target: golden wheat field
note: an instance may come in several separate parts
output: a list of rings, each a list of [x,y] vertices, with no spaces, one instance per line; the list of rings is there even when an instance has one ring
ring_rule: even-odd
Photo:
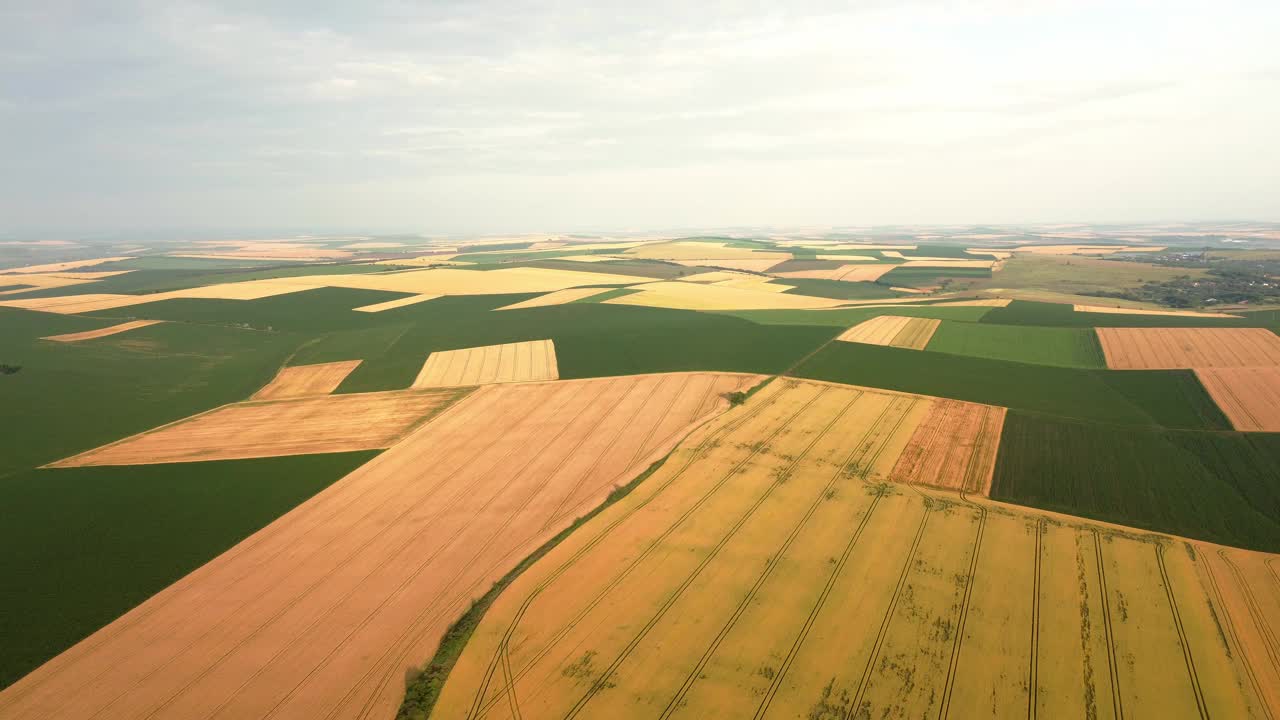
[[[1122,718],[1268,718],[1280,709],[1274,637],[1280,621],[1280,589],[1271,557],[998,504],[982,498],[881,481],[877,468],[902,451],[901,429],[911,416],[902,396],[782,379],[686,439],[658,472],[536,562],[490,608],[445,684],[433,718]]]
[[[537,340],[434,352],[428,357],[413,384],[414,388],[453,387],[509,382],[553,380],[559,377],[555,348],[553,340]]]
[[[1280,336],[1264,328],[1097,328],[1096,332],[1105,355],[1108,367],[1114,369],[1154,369],[1264,367],[1280,365]]]
[[[896,347],[908,349],[924,350],[941,321],[936,319],[886,315],[882,315],[867,320],[845,331],[837,339],[841,341]]]

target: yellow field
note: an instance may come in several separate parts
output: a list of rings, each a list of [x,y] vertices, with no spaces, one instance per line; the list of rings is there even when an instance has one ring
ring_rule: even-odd
[[[434,352],[429,356],[413,384],[414,388],[471,386],[496,383],[553,380],[559,378],[554,343],[550,340],[539,340]]]
[[[879,264],[851,264],[843,265],[839,268],[797,271],[784,271],[773,273],[775,276],[787,278],[821,279],[838,280],[848,282],[872,282],[899,266],[885,263]]]
[[[1218,406],[1229,419],[1235,430],[1261,432],[1280,432],[1280,366],[1264,367],[1212,368],[1198,368],[1194,370],[1199,380]]]
[[[995,260],[959,260],[948,258],[935,258],[933,259],[911,259],[901,265],[903,267],[957,268],[990,268],[994,266]]]
[[[923,350],[940,324],[941,320],[890,315],[884,315],[869,319],[845,331],[837,339],[841,341]]]
[[[0,269],[0,275],[8,274],[57,273],[107,263],[133,259],[133,256],[118,256],[63,262],[34,265],[12,268]]]
[[[0,305],[67,314],[97,311],[178,298],[203,298],[248,300],[324,287],[378,290],[435,296],[546,292],[588,285],[627,285],[636,283],[637,277],[600,273],[522,267],[485,271],[439,268],[384,273],[315,275],[219,284],[203,287],[142,295],[94,294],[2,301]]]
[[[1280,366],[1280,336],[1264,328],[1096,328],[1096,332],[1109,369],[1239,368]]]
[[[815,259],[820,260],[843,262],[852,264],[863,263],[876,263],[879,259],[873,256],[863,255],[822,254],[817,254]],[[900,253],[897,254],[900,258]]]
[[[273,380],[252,396],[253,400],[269,400],[330,394],[363,361],[357,360],[294,366],[282,368]]]
[[[1157,252],[1167,249],[1163,246],[1131,246],[1066,244],[1067,245],[1039,245],[1013,248],[1014,252],[1047,255],[1069,255],[1073,254],[1088,255],[1106,255],[1121,252]]]
[[[914,408],[911,397],[783,379],[688,438],[653,476],[537,561],[491,606],[448,678],[432,718],[891,718],[1066,717],[1261,718],[1280,685],[1261,630],[1280,619],[1280,599],[1263,563],[1275,556],[1224,550],[1240,568],[1239,581],[1224,562],[1205,563],[1211,547],[912,486],[878,482],[886,460],[899,453]],[[1225,601],[1201,577],[1214,572]]]
[[[442,296],[437,295],[420,294],[418,295],[413,295],[389,301],[353,308],[354,311],[369,313],[375,313],[421,303],[436,299]]]
[[[22,293],[38,290],[52,289],[80,285],[100,280],[105,278],[130,272],[128,269],[119,271],[103,271],[95,272],[71,271],[52,273],[31,273],[8,275],[0,275],[0,286],[7,286],[11,285],[26,286],[0,291],[0,296]]]
[[[765,261],[772,260],[774,265],[791,258],[791,253],[762,251],[749,248],[729,247],[724,243],[696,242],[676,242],[648,244],[629,249],[624,254],[630,257],[674,261],[708,261],[707,264],[721,266],[720,260],[746,260]]]
[[[1073,304],[1073,311],[1078,312],[1113,314],[1146,315],[1186,317],[1229,318],[1237,318],[1242,316],[1222,313],[1163,310],[1152,310],[1077,304]]]
[[[693,310],[782,309],[827,308],[843,305],[846,301],[766,291],[758,289],[675,281],[663,281],[634,286],[638,292],[603,301],[604,303]]]
[[[160,320],[135,320],[93,330],[45,337],[41,339],[62,342],[76,342],[119,334],[127,331],[160,323]]]
[[[251,458],[388,448],[457,397],[457,391],[402,391],[317,396],[237,403],[212,410],[54,463],[48,467],[151,464]]]
[[[533,308],[565,304],[603,293],[610,292],[609,288],[588,287],[590,288],[572,288],[556,291],[499,308],[495,310],[507,310]]]

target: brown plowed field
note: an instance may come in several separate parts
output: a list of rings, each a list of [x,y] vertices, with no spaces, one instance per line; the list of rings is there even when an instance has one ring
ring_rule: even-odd
[[[1096,332],[1106,357],[1108,367],[1114,369],[1159,369],[1257,367],[1280,365],[1280,336],[1269,330],[1261,328],[1097,328]]]
[[[350,475],[0,693],[0,718],[87,718],[392,718],[401,701],[406,674],[432,656],[441,634],[470,603],[535,548],[668,451],[696,425],[728,405],[720,394],[750,387],[759,376],[707,373],[683,373],[484,387]]]
[[[363,361],[357,360],[295,366],[282,368],[271,382],[252,396],[253,400],[274,400],[288,398],[330,394]]]
[[[387,392],[319,396],[232,404],[53,463],[50,467],[151,464],[251,458],[387,448],[455,399],[456,392],[391,391]]]
[[[970,493],[989,494],[997,452],[1006,412],[1005,408],[946,399],[936,399],[922,423],[916,428],[909,443],[891,473],[891,479],[898,482],[927,485]]]
[[[1246,368],[1196,368],[1195,373],[1220,409],[1228,416],[1235,430],[1243,431],[1280,432],[1280,366]]]
[[[657,473],[534,563],[492,604],[453,668],[432,717],[445,720],[491,718],[814,718],[1273,718],[1280,709],[1280,664],[1275,663],[1280,597],[1272,555],[1231,550],[915,486],[875,482],[886,462],[892,467],[929,398],[782,379],[688,438]]]
[[[416,388],[467,386],[511,382],[553,380],[559,378],[554,343],[550,340],[539,340],[434,352],[429,356],[412,386]]]
[[[865,321],[845,331],[837,339],[841,341],[897,347],[908,349],[923,350],[940,324],[941,320],[890,315],[882,315]]]
[[[61,342],[76,342],[118,334],[131,330],[156,324],[162,322],[158,320],[136,320],[93,330],[45,337],[42,339]]]

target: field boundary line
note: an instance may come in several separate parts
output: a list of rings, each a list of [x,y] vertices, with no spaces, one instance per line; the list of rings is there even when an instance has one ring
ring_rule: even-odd
[[[1035,529],[1036,534],[1034,568],[1032,607],[1032,619],[1029,666],[1028,697],[1027,720],[1035,720],[1038,713],[1038,675],[1041,581],[1043,553],[1043,538],[1047,520],[1042,515],[1037,521]]]
[[[1103,555],[1100,534],[1097,529],[1091,529],[1094,542],[1102,608],[1103,622],[1113,703],[1113,711],[1119,720],[1124,720],[1123,703],[1119,683],[1119,670],[1116,656],[1115,645],[1110,608],[1109,592],[1105,575],[1105,560]]]
[[[962,495],[963,501],[979,510],[978,521],[964,594],[959,612],[949,665],[939,711],[939,718],[944,720],[949,717],[950,706],[955,680],[957,674],[967,618],[971,605],[971,598],[976,579],[976,572],[981,551],[987,517],[987,508],[971,502]]]
[[[585,706],[604,686],[612,675],[648,633],[666,614],[669,609],[682,597],[684,592],[718,556],[720,551],[735,537],[737,532],[751,519],[754,514],[772,495],[773,491],[786,480],[776,478],[732,526],[706,557],[659,607],[657,611],[598,678],[565,716],[565,720],[575,719]],[[829,422],[787,467],[788,476],[835,425],[843,411]],[[854,402],[860,395],[850,400],[846,408]],[[814,401],[821,397],[823,393],[818,393]]]
[[[1177,632],[1186,667],[1199,713],[1203,720],[1208,720],[1210,716],[1197,673],[1191,647],[1188,641],[1164,559],[1165,547],[1163,543],[1153,542],[1157,563],[1165,589],[1175,627]]]
[[[537,597],[588,553],[592,551],[616,529],[655,499],[673,484],[700,458],[707,447],[719,442],[719,437],[729,435],[775,404],[786,388],[770,395],[764,403],[743,413],[741,417],[732,419],[702,440],[688,455],[683,465],[670,476],[654,493],[623,513],[564,562],[529,594],[513,618],[491,661],[483,682],[478,690],[467,718],[472,718],[492,707],[485,699],[499,653],[509,641],[528,608]],[[759,452],[754,451],[730,470],[705,493],[625,568],[563,628],[552,636],[545,647],[523,668],[517,673],[517,680],[521,677],[591,610],[596,606],[611,589],[626,578],[639,562],[656,548],[658,543],[672,532],[690,516]],[[816,394],[775,430],[766,440],[772,440],[784,426],[806,409],[816,398]]]
[[[1266,614],[1262,611],[1252,590],[1240,569],[1227,555],[1224,549],[1219,549],[1218,553],[1225,563],[1235,578],[1242,595],[1246,601],[1246,606],[1255,623],[1258,627],[1264,646],[1271,661],[1276,667],[1280,669],[1280,650],[1277,650],[1277,642],[1268,622]]]

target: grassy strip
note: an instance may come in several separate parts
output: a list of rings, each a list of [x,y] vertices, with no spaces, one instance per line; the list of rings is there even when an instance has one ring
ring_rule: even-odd
[[[1105,359],[1093,328],[1065,328],[997,325],[968,322],[942,322],[927,347],[928,351],[1063,367],[1092,368],[1106,368]]]
[[[670,456],[669,452],[631,481],[617,488],[597,507],[579,518],[528,556],[493,585],[488,592],[473,602],[469,609],[446,631],[435,654],[424,668],[411,678],[406,689],[405,698],[397,714],[397,720],[424,720],[430,716],[450,673],[485,614],[501,593],[527,569],[557,546],[580,527],[629,494],[642,482],[656,472]],[[749,392],[754,392],[765,384],[761,383]]]

